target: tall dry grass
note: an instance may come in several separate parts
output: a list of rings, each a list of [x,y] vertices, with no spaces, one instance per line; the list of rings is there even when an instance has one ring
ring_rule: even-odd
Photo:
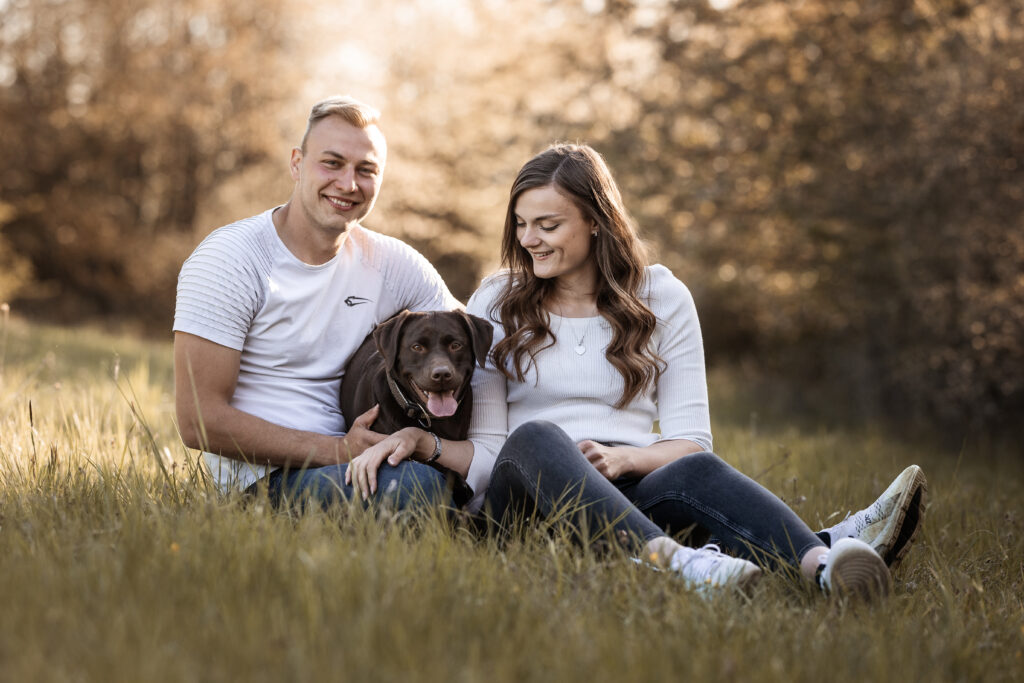
[[[748,413],[720,414],[715,426],[718,452],[782,496],[813,526],[873,500],[905,464],[918,461],[929,475],[931,500],[923,535],[898,574],[895,595],[873,607],[834,604],[803,583],[778,574],[762,581],[752,598],[697,599],[667,575],[636,568],[619,554],[600,555],[570,543],[562,530],[535,529],[505,543],[479,538],[443,515],[375,517],[344,508],[300,514],[274,511],[261,502],[221,497],[213,492],[174,433],[169,347],[89,331],[42,328],[11,319],[0,333],[0,681],[296,681],[309,680],[428,681],[841,680],[960,681],[1019,680],[1024,669],[1024,556],[1021,464],[1014,454],[985,452],[973,446],[923,447],[875,434],[752,425]],[[711,384],[722,388],[712,404],[731,405],[728,375],[716,373]]]

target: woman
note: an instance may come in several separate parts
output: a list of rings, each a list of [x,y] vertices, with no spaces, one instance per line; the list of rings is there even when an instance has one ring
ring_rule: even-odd
[[[484,511],[500,523],[517,510],[530,509],[547,516],[569,501],[573,523],[581,530],[610,529],[658,566],[678,573],[688,585],[702,591],[748,587],[761,576],[759,564],[785,562],[829,592],[867,597],[888,592],[891,581],[888,565],[901,559],[920,523],[925,483],[918,467],[908,468],[875,504],[816,536],[781,500],[710,452],[711,439],[701,334],[691,294],[664,266],[645,266],[641,244],[604,160],[587,145],[555,145],[526,163],[511,190],[502,243],[504,271],[486,280],[470,301],[468,311],[495,322],[494,367],[476,372],[470,443],[444,442],[442,463],[464,474],[477,494],[468,508]],[[412,431],[390,437],[354,460],[352,469],[364,494],[373,490],[376,469],[386,456],[392,465],[406,457],[428,457],[434,449],[431,436]],[[738,557],[724,555],[715,545],[696,549],[677,544],[669,535],[694,526]],[[650,432],[657,419],[661,436]]]

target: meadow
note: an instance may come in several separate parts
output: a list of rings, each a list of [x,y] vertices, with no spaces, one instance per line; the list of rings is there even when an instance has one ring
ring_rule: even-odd
[[[1018,447],[977,442],[926,442],[869,429],[833,428],[754,416],[741,384],[718,370],[710,375],[716,450],[734,465],[784,497],[814,528],[871,502],[904,466],[916,461],[928,475],[930,496],[924,531],[897,573],[894,594],[877,605],[840,604],[787,575],[769,574],[749,598],[731,594],[709,602],[687,592],[670,576],[636,567],[620,553],[601,554],[568,542],[562,529],[535,528],[509,541],[476,537],[457,521],[440,515],[375,517],[344,508],[298,514],[215,493],[174,430],[170,345],[90,330],[43,327],[12,318],[0,324],[0,681],[591,681],[1024,681],[1024,472]]]

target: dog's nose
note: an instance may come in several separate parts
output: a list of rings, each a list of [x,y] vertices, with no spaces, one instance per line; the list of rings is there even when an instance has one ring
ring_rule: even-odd
[[[439,382],[446,381],[450,381],[452,378],[452,371],[450,367],[442,365],[443,366],[436,366],[432,369],[431,378],[435,381]]]

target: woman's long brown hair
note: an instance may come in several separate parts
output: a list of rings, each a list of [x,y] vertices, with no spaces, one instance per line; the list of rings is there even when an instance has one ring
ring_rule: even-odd
[[[640,293],[646,282],[646,257],[644,247],[623,204],[619,190],[602,157],[587,145],[555,144],[523,165],[511,189],[502,240],[502,262],[510,275],[494,306],[507,335],[494,347],[493,356],[497,367],[510,379],[524,381],[526,372],[538,352],[554,344],[556,340],[543,305],[554,288],[554,279],[542,279],[535,276],[531,257],[517,239],[515,208],[519,197],[528,190],[550,185],[573,202],[598,229],[591,245],[598,271],[597,310],[612,326],[613,335],[605,356],[623,377],[625,388],[615,407],[625,407],[658,379],[664,363],[652,348],[651,342],[657,323],[655,315],[641,300]],[[507,369],[510,357],[512,370]]]

